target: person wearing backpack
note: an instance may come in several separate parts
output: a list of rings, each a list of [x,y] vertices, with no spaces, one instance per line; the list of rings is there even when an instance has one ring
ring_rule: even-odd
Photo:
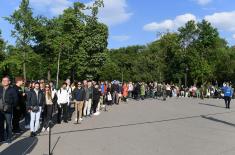
[[[75,88],[72,93],[72,100],[74,101],[75,105],[75,123],[81,124],[82,120],[82,113],[85,97],[85,92],[83,88],[82,89],[82,85],[81,82],[77,82],[79,83],[75,83]]]
[[[67,83],[64,82],[61,88],[58,90],[57,95],[58,99],[57,101],[58,107],[57,122],[59,125],[61,122],[61,115],[63,112],[63,121],[66,123],[68,123],[68,106],[70,101],[70,97],[69,93],[67,89]]]

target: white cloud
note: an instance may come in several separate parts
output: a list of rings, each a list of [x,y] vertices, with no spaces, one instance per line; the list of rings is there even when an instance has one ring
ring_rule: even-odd
[[[123,42],[129,40],[131,37],[127,35],[115,35],[117,36],[112,36],[111,39],[116,41]]]
[[[127,11],[127,4],[126,0],[104,0],[104,8],[101,8],[101,9],[99,13],[99,17],[100,21],[110,26],[120,24],[129,20],[133,14],[133,13]]]
[[[41,13],[46,13],[50,15],[55,16],[60,14],[64,12],[62,11],[72,5],[72,4],[73,3],[68,0],[31,0],[30,3],[34,10],[35,10]]]
[[[234,33],[232,37],[233,37],[234,40],[235,38],[235,34]]]
[[[215,14],[205,16],[205,20],[209,21],[210,22],[216,27],[221,30],[230,31],[234,31],[235,33],[235,11],[231,11],[233,12],[227,12],[213,13]]]
[[[212,2],[212,0],[194,0],[200,5],[206,5]]]
[[[110,26],[111,25],[115,25],[128,21],[131,17],[133,13],[127,11],[127,0],[104,0],[104,8],[101,8],[98,16],[100,21]],[[47,14],[45,15],[52,16],[50,15],[55,16],[63,13],[63,10],[67,8],[73,4],[74,3],[69,0],[31,0],[30,3],[33,9],[40,13]],[[94,1],[92,0],[90,2],[85,5],[92,5]]]
[[[195,20],[196,21],[197,19],[195,15],[188,13],[186,14],[177,16],[175,19],[171,20],[170,19],[162,21],[163,22],[153,22],[145,25],[143,29],[146,31],[156,31],[161,30],[159,31],[171,30],[175,30],[181,26],[182,26],[186,23],[191,20]]]

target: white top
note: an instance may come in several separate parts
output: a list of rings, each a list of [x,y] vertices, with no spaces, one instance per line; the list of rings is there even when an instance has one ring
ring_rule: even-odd
[[[59,105],[62,104],[66,103],[69,104],[70,100],[70,96],[69,91],[66,90],[68,89],[62,89],[61,87],[61,89],[57,91],[57,93],[58,101],[57,101]]]
[[[133,85],[132,84],[128,84],[128,91],[133,91]]]

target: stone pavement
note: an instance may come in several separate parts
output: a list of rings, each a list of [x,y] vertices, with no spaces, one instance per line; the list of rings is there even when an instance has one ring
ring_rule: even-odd
[[[148,99],[143,101],[131,101],[127,104],[123,104],[111,107],[108,112],[102,112],[101,115],[85,119],[81,125],[76,125],[72,123],[56,125],[52,130],[52,146],[54,155],[235,155],[235,110],[235,106],[232,101],[231,110],[224,109],[224,100],[214,99],[204,99],[206,100],[179,98],[171,98],[164,102],[159,100]],[[29,131],[19,138],[14,143],[9,146],[5,144],[0,147],[1,155],[22,155],[20,154],[41,155],[48,154],[48,137],[47,133],[43,133],[35,138],[29,138]]]

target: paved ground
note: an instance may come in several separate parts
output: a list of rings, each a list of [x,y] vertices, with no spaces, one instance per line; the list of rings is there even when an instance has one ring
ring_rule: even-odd
[[[127,104],[122,104],[119,106],[113,106],[108,112],[104,112],[99,116],[84,120],[83,124],[77,125],[72,123],[56,125],[53,129],[52,141],[53,155],[235,155],[235,109],[235,105],[232,105],[232,110],[224,109],[223,100],[212,99],[208,100],[188,99],[183,98],[179,99],[174,99],[169,99],[165,102],[159,100],[131,101]],[[26,133],[10,146],[4,145],[0,147],[1,155],[9,154],[14,155],[30,152],[29,155],[39,155],[48,154],[48,134],[42,134],[36,138],[28,138],[29,133]]]

